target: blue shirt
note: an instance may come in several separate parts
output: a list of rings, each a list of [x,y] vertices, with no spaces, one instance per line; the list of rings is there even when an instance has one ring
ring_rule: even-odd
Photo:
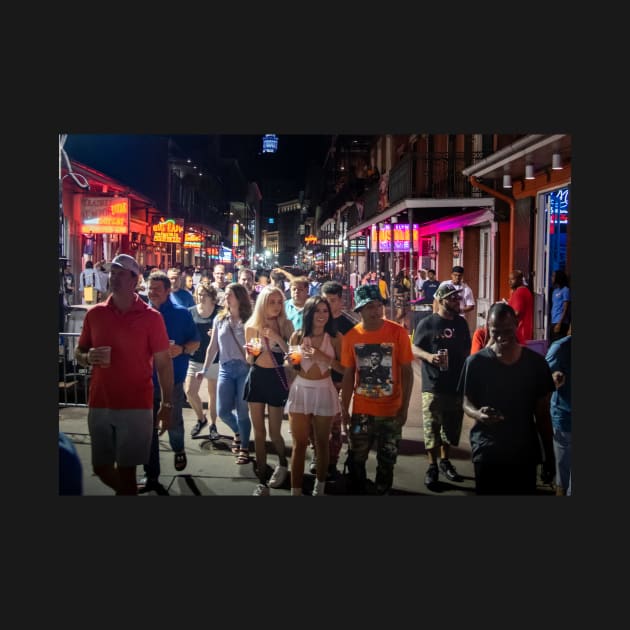
[[[554,288],[552,294],[551,320],[552,324],[561,323],[568,323],[569,319],[569,311],[567,311],[567,315],[564,320],[561,320],[562,309],[564,302],[570,302],[570,290],[567,286],[560,288]]]
[[[287,317],[292,323],[295,331],[301,330],[303,321],[303,307],[299,307],[295,306],[293,299],[285,300],[285,312]]]
[[[561,431],[571,432],[571,343],[571,336],[569,335],[554,342],[550,345],[545,358],[552,372],[557,371],[562,371],[565,375],[565,383],[552,393],[550,405],[550,413],[553,427]]]
[[[193,341],[200,341],[200,335],[192,315],[188,309],[181,306],[169,295],[169,298],[159,307],[152,306],[161,313],[164,319],[169,338],[175,341],[176,344],[183,346],[185,343]],[[173,359],[174,383],[176,384],[184,382],[187,372],[190,355],[184,352],[182,354]],[[154,386],[159,387],[157,376],[157,371],[154,367],[153,378]]]
[[[185,289],[180,289],[176,291],[172,291],[170,295],[175,302],[182,306],[188,308],[195,305],[194,297],[190,292]]]

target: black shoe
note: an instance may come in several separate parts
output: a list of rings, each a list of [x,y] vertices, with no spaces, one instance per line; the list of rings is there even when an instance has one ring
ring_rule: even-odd
[[[438,481],[439,473],[438,468],[436,464],[430,464],[425,475],[424,482],[425,486],[429,488],[436,485]]]
[[[208,420],[204,418],[203,420],[198,420],[197,422],[191,431],[191,434],[190,434],[192,438],[196,437],[201,431],[203,427],[204,427],[208,424]]]
[[[168,492],[165,487],[156,480],[149,480],[145,477],[139,481],[138,486],[138,494],[144,494],[150,492],[155,492],[161,496],[168,496]]]
[[[314,456],[309,466],[309,472],[314,475],[315,475],[317,471],[317,467],[316,460],[315,456]]]
[[[334,481],[338,478],[339,474],[339,472],[337,469],[335,464],[330,464],[328,468],[327,476],[327,480],[330,481]]]
[[[455,481],[459,482],[464,480],[457,472],[449,460],[442,459],[439,464],[440,471],[451,481]]]

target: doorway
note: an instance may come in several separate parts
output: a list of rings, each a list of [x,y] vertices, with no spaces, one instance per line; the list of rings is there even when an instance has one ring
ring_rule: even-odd
[[[479,239],[479,282],[478,287],[476,327],[485,326],[488,312],[493,300],[492,271],[492,257],[491,253],[492,235],[492,231],[490,227],[484,227],[480,229]]]

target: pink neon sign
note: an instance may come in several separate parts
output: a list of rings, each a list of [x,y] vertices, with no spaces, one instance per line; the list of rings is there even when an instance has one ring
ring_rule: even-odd
[[[393,228],[393,252],[409,252],[409,224],[392,224],[386,223],[379,229],[378,234],[379,252],[384,253],[392,251],[391,247],[392,237],[392,226]],[[419,235],[419,224],[413,224],[413,250],[417,252],[420,246]]]

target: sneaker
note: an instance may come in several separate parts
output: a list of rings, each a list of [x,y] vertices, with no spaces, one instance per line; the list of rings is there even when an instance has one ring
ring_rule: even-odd
[[[191,437],[194,438],[200,433],[202,429],[208,422],[206,418],[203,418],[203,420],[198,420],[197,422],[191,431]]]
[[[325,494],[325,482],[320,482],[316,480],[312,491],[312,496],[324,496]]]
[[[314,475],[316,474],[317,470],[317,465],[315,456],[313,456],[313,458],[309,466],[309,472]]]
[[[285,466],[277,465],[269,481],[269,486],[272,488],[280,488],[284,483],[287,478],[288,474],[288,468]]]
[[[168,492],[164,486],[156,480],[150,480],[144,477],[137,482],[137,488],[138,494],[145,494],[150,492],[154,492],[160,496],[168,496]]]
[[[256,488],[253,493],[253,496],[270,496],[270,491],[268,487],[262,484],[258,484]]]
[[[425,486],[430,487],[435,485],[438,481],[439,473],[437,464],[430,464],[428,468],[425,476],[424,481]]]
[[[439,464],[440,471],[451,481],[463,481],[463,479],[457,472],[449,460],[441,460]]]
[[[214,441],[220,438],[220,436],[217,429],[216,424],[212,424],[209,429],[209,439],[213,441]]]

